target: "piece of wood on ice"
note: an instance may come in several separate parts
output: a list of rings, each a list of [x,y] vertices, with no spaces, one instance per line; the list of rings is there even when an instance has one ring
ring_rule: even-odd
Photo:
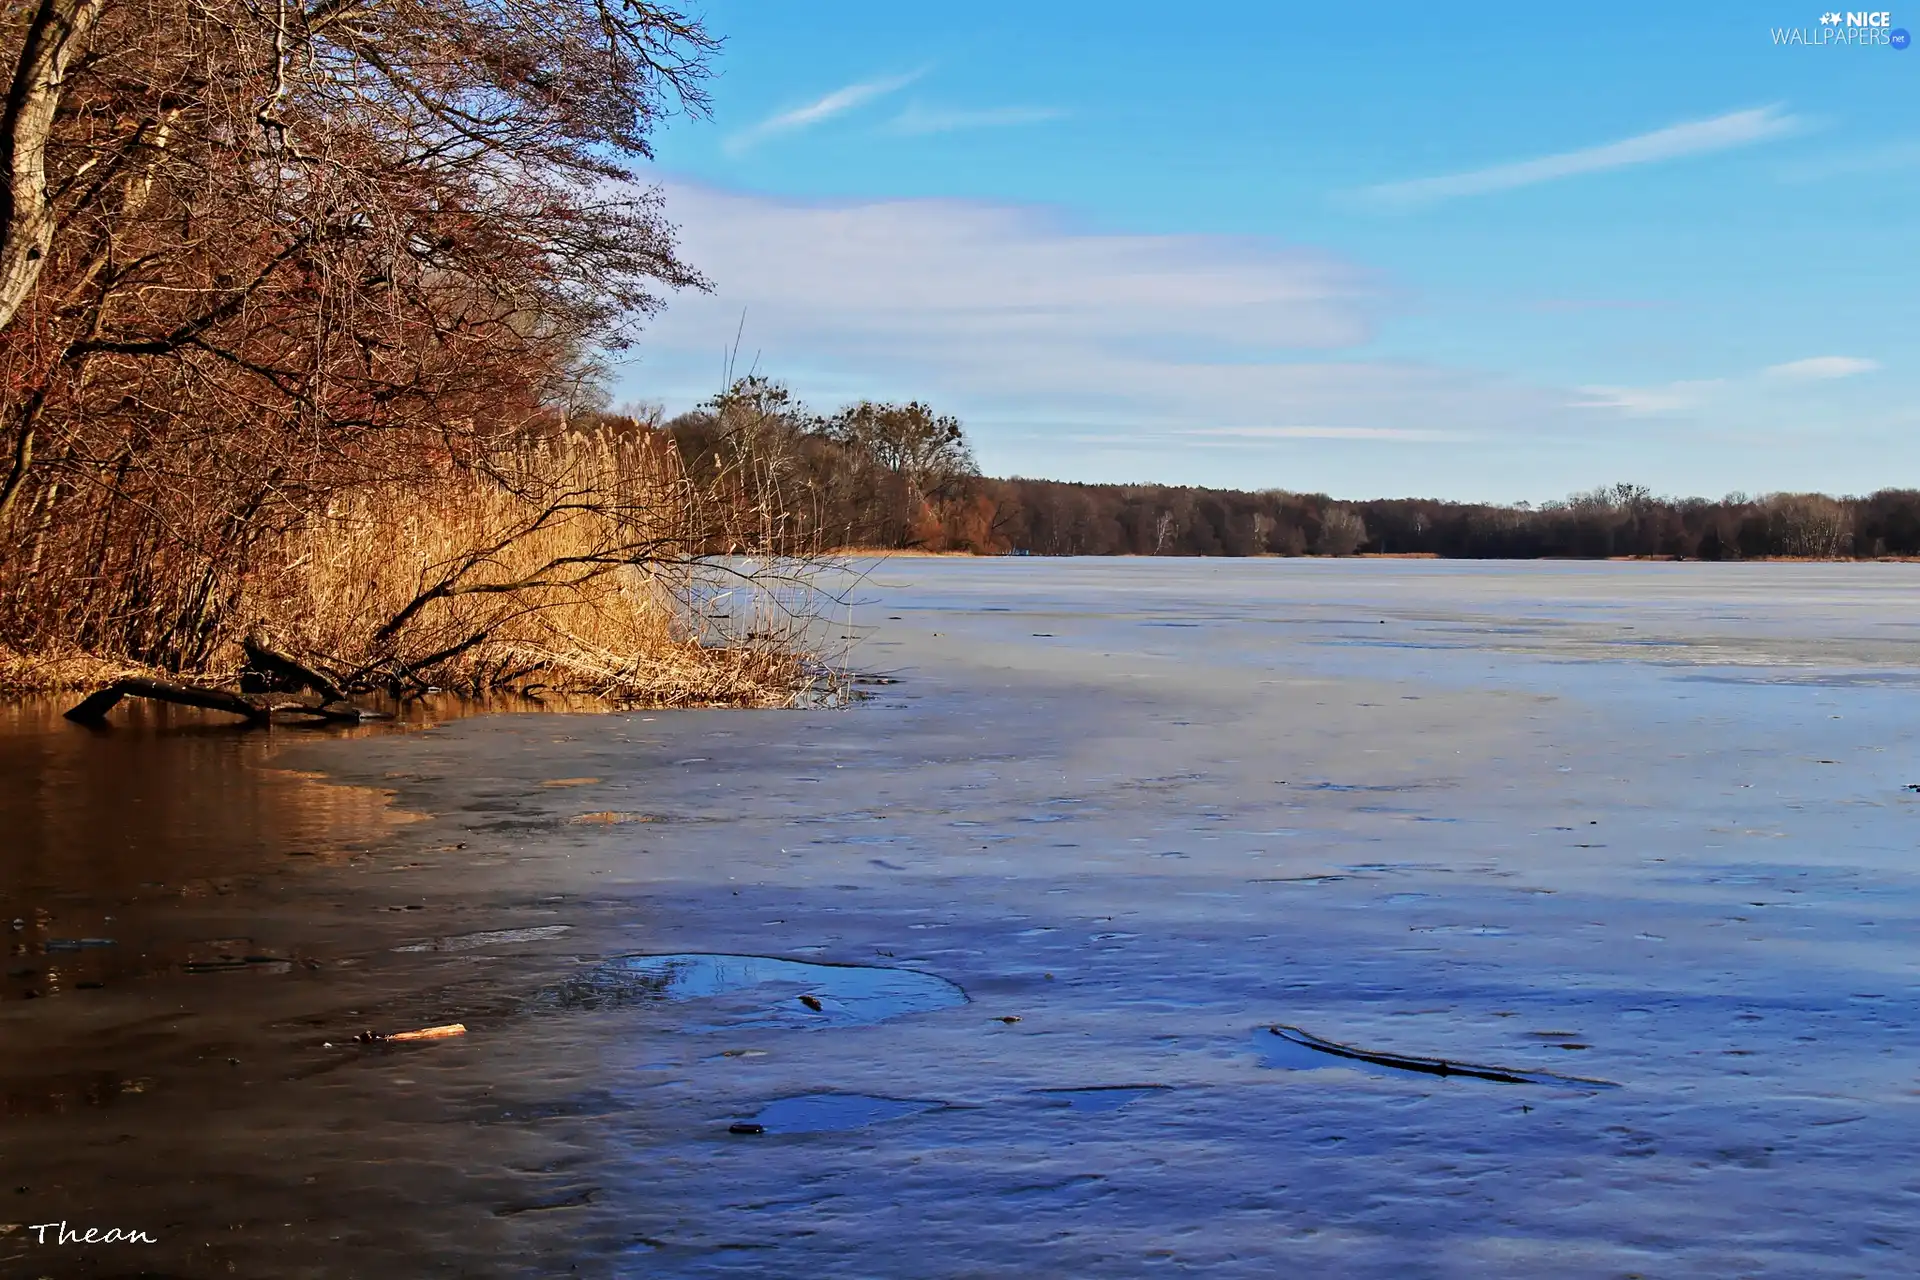
[[[391,1042],[429,1040],[457,1037],[467,1033],[464,1024],[456,1023],[441,1026],[431,1027],[413,1031],[390,1034],[384,1038]]]

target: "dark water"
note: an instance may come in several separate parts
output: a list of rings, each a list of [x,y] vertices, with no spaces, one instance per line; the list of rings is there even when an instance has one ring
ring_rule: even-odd
[[[343,862],[364,856],[397,821],[388,796],[376,790],[336,786],[273,764],[289,733],[238,729],[229,717],[125,703],[109,728],[89,730],[65,721],[53,700],[0,705],[0,916],[7,924],[8,964],[1,1000],[71,996],[159,973],[283,972],[301,959],[296,951],[247,936],[205,936],[204,923],[221,915],[220,904],[243,897],[302,862]]]

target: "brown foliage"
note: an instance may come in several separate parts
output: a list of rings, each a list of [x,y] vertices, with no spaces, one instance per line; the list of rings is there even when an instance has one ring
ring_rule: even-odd
[[[960,422],[917,402],[898,405],[862,401],[828,417],[815,416],[778,383],[756,374],[736,379],[722,395],[666,424],[694,477],[709,478],[730,470],[735,487],[747,484],[749,503],[767,512],[762,544],[789,550],[817,547],[911,549],[986,548],[993,540],[977,520],[963,533],[952,525],[975,500],[977,471]]]
[[[701,109],[706,33],[671,9],[625,0],[43,0],[5,10],[0,39],[16,69],[0,139],[15,176],[1,210],[0,372],[0,643],[20,655],[81,654],[163,671],[201,670],[229,659],[236,638],[265,619],[354,679],[401,679],[431,668],[461,680],[543,665],[572,683],[632,691],[644,685],[621,646],[668,644],[672,615],[645,567],[697,557],[737,526],[738,503],[705,508],[657,436],[645,443],[554,434],[596,376],[595,353],[622,345],[665,288],[701,283],[676,256],[657,193],[632,184],[628,168],[666,113]]]
[[[627,705],[761,705],[785,703],[803,686],[808,606],[804,564],[746,570],[702,556],[710,546],[742,542],[723,520],[729,508],[689,481],[664,434],[627,424],[525,439],[474,471],[453,473],[427,492],[405,481],[345,489],[279,532],[250,536],[245,573],[226,578],[215,566],[190,563],[191,549],[164,540],[153,543],[138,570],[174,612],[184,603],[164,589],[175,583],[219,581],[224,601],[202,658],[168,668],[127,658],[111,662],[65,643],[64,602],[50,595],[34,613],[49,638],[35,645],[0,644],[0,687],[50,687],[100,683],[160,668],[232,680],[255,633],[301,658],[337,687],[402,693],[430,686],[476,692],[499,688],[584,694]],[[715,617],[687,607],[732,587],[750,599],[748,613]]]

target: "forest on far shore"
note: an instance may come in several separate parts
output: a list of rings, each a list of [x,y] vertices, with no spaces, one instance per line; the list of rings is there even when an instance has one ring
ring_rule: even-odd
[[[1657,496],[1643,486],[1621,483],[1539,504],[1498,505],[1415,498],[1344,500],[1276,488],[1248,491],[1147,484],[1099,484],[981,476],[961,422],[926,406],[861,403],[829,416],[813,415],[777,382],[751,375],[703,407],[667,420],[658,411],[598,416],[595,428],[663,434],[694,475],[718,470],[746,444],[781,516],[776,542],[797,553],[829,548],[1042,555],[1278,556],[1380,554],[1505,559],[1643,557],[1719,560],[1777,557],[1839,559],[1920,555],[1920,490],[1888,488],[1862,498],[1800,493],[1733,494],[1717,499]]]
[[[1017,479],[978,481],[973,502],[990,511],[959,510],[959,532],[986,522],[996,531],[994,547],[1038,554],[1289,555],[1387,554],[1499,559],[1643,557],[1724,560],[1776,557],[1842,559],[1920,555],[1920,489],[1885,489],[1863,498],[1785,493],[1712,499],[1655,496],[1639,485],[1615,484],[1557,501],[1509,506],[1413,498],[1335,501],[1323,495],[1269,490],[1255,492],[1147,485],[1088,485]]]

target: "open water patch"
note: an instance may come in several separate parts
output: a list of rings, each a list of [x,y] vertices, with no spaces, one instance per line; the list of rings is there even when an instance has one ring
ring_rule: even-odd
[[[815,1093],[776,1099],[768,1103],[749,1119],[733,1122],[728,1131],[738,1135],[823,1133],[858,1129],[944,1108],[946,1104],[940,1101],[896,1098],[848,1093]]]
[[[1274,1024],[1256,1033],[1256,1041],[1266,1066],[1292,1070],[1319,1070],[1335,1067],[1346,1067],[1381,1076],[1427,1075],[1441,1077],[1463,1077],[1507,1084],[1536,1084],[1585,1089],[1618,1088],[1610,1081],[1364,1049],[1327,1040],[1295,1027]]]
[[[903,968],[801,961],[768,956],[714,953],[627,955],[604,962],[558,986],[551,994],[555,1003],[567,1008],[601,1008],[634,1005],[685,1006],[690,1016],[684,1029],[706,1031],[759,1027],[804,1028],[871,1025],[897,1017],[963,1005],[969,1001],[962,987],[940,976]]]

